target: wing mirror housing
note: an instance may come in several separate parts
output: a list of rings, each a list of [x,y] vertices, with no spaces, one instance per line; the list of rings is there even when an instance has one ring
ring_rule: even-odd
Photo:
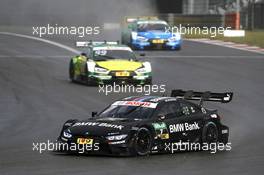
[[[167,117],[164,115],[158,115],[158,120],[162,121],[163,120]]]
[[[79,55],[81,55],[87,57],[87,54],[83,52]]]
[[[99,112],[92,112],[92,117],[95,117],[98,113]]]

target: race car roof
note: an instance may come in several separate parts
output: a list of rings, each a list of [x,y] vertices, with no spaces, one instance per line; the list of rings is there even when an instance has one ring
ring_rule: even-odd
[[[102,44],[100,45],[90,46],[94,49],[92,50],[124,50],[131,51],[132,53],[132,49],[129,47],[125,45],[116,45],[106,44]]]
[[[127,45],[119,44],[119,41],[114,42],[112,41],[77,41],[76,44],[77,47],[90,47],[94,48],[101,47],[110,47],[117,48],[115,47],[122,48],[128,48],[130,49]]]

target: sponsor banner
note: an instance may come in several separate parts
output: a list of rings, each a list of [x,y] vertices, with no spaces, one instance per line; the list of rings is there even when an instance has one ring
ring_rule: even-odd
[[[121,129],[119,130],[123,129],[124,126],[120,125],[117,125],[108,123],[92,122],[79,122],[75,123],[72,127],[81,126],[94,126],[103,127],[110,128]]]
[[[175,124],[169,125],[169,129],[170,133],[180,132],[187,131],[197,130],[200,129],[200,128],[197,122],[193,122],[195,123],[185,123]]]
[[[157,107],[157,103],[146,102],[132,101],[117,101],[111,105],[124,106],[139,106],[149,108],[155,108]]]

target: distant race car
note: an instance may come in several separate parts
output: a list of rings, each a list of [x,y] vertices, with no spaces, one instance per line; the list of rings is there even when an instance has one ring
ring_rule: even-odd
[[[95,85],[108,83],[112,83],[114,82],[120,84],[126,83],[131,84],[152,84],[152,71],[150,62],[143,62],[138,60],[133,52],[130,47],[123,45],[118,44],[118,42],[108,42],[78,42],[75,44],[79,47],[87,47],[84,53],[80,55],[74,57],[70,60],[69,71],[69,78],[74,82],[81,82],[85,83],[89,85]]]
[[[63,126],[57,141],[66,145],[74,144],[84,146],[95,147],[97,150],[89,150],[85,153],[124,155],[147,155],[151,153],[165,152],[165,144],[182,141],[194,143],[215,143],[219,142],[227,144],[229,135],[229,128],[221,123],[217,110],[209,110],[203,107],[202,101],[212,101],[226,103],[230,102],[233,96],[233,92],[223,93],[197,92],[191,91],[173,90],[170,97],[144,96],[138,97],[129,97],[116,101],[107,107],[100,113],[93,112],[93,117],[85,120],[77,120],[75,119],[66,121]],[[188,100],[200,100],[200,104],[194,104]],[[71,152],[76,150],[65,149],[61,151]]]
[[[180,33],[173,33],[171,32],[170,27],[166,21],[157,19],[157,18],[143,18],[137,17],[139,18],[127,18],[122,32],[122,43],[130,46],[134,49],[139,49],[141,50],[154,48],[159,49],[164,49],[179,50],[181,49],[182,39]]]

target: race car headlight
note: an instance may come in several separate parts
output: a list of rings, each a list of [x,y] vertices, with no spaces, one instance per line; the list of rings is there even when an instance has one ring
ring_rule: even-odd
[[[146,73],[147,71],[145,67],[141,68],[140,68],[135,71],[138,73]]]
[[[87,68],[89,72],[94,72],[95,66],[96,65],[95,62],[91,61],[87,61]]]
[[[149,40],[146,38],[141,36],[137,36],[137,38],[136,39],[141,42],[147,42]]]
[[[145,62],[144,64],[143,62],[143,67],[140,68],[135,71],[135,72],[139,74],[151,72],[151,64],[149,62]]]
[[[108,70],[104,68],[99,67],[95,67],[94,70],[94,72],[98,73],[107,74],[108,72]]]
[[[63,137],[67,138],[71,138],[72,136],[72,135],[69,130],[65,130],[63,133]]]
[[[109,141],[116,141],[125,139],[127,136],[127,134],[122,134],[122,135],[108,136],[105,138]]]

